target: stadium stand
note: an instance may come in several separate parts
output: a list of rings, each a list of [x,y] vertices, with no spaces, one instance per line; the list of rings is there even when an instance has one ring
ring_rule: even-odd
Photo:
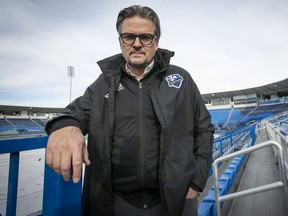
[[[231,109],[229,108],[225,108],[223,109],[209,110],[209,114],[210,113],[212,118],[212,122],[216,128],[222,128],[222,127],[225,123],[231,111]]]
[[[37,118],[32,119],[28,117],[7,117],[3,118],[0,118],[0,138],[5,138],[21,136],[26,136],[24,135],[30,136],[42,134],[44,135],[45,133],[44,128],[47,121],[47,119],[35,119]]]
[[[255,106],[251,106],[253,107],[236,108],[232,108],[231,111],[232,113],[229,120],[228,121],[230,125],[237,125],[239,121],[249,114],[251,112],[257,107]]]
[[[215,109],[209,109],[212,118],[212,122],[216,128],[221,129],[234,129],[238,127],[244,126],[247,124],[260,121],[263,119],[270,117],[277,114],[288,110],[288,104],[286,101],[276,104],[268,104],[259,106],[255,106],[240,108],[227,108],[219,109],[213,110]]]
[[[30,119],[40,126],[45,127],[46,123],[47,123],[47,119],[42,119],[32,118],[34,119]]]
[[[247,123],[252,120],[257,121],[259,121],[265,118],[267,118],[287,110],[288,108],[288,103],[284,102],[286,103],[271,104],[258,106],[250,113],[242,119],[240,120],[240,124],[243,125]]]

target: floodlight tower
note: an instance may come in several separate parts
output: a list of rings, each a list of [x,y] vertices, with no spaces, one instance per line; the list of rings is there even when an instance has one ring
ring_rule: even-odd
[[[69,104],[71,102],[71,98],[72,86],[72,77],[74,77],[74,67],[72,66],[68,66],[67,70],[68,68],[68,76],[70,79],[70,87],[69,100]]]

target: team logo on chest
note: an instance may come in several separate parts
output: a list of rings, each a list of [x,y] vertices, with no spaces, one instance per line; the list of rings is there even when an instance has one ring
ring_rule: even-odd
[[[180,88],[182,84],[183,80],[183,77],[181,75],[177,74],[173,74],[171,75],[170,75],[166,77],[165,78],[168,83],[168,86],[171,87]]]

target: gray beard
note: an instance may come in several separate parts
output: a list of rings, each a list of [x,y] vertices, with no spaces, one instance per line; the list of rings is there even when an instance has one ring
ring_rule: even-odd
[[[144,70],[149,64],[145,61],[141,63],[138,63],[134,62],[134,63],[130,61],[129,60],[128,65],[130,65],[132,67],[136,69],[143,69]]]

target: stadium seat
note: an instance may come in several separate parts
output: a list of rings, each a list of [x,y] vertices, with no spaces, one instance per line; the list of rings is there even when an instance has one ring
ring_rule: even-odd
[[[210,203],[215,203],[215,190],[210,189],[207,195],[203,198],[203,202]]]
[[[229,185],[229,179],[220,179],[218,180],[219,184],[219,193],[220,195],[224,195],[227,194],[230,188]],[[211,189],[211,190],[215,190],[215,189],[214,185]]]
[[[232,176],[233,175],[229,174],[222,173],[221,178],[220,176],[219,180],[226,180],[228,184],[228,192],[233,182]]]
[[[198,210],[198,216],[211,216],[214,215],[212,216],[216,215],[213,213],[216,213],[215,209],[215,205],[212,203],[207,203],[203,202],[199,205]]]
[[[228,168],[222,173],[230,176],[229,178],[231,179],[231,183],[232,181],[233,183],[236,176],[236,170],[234,169]]]

